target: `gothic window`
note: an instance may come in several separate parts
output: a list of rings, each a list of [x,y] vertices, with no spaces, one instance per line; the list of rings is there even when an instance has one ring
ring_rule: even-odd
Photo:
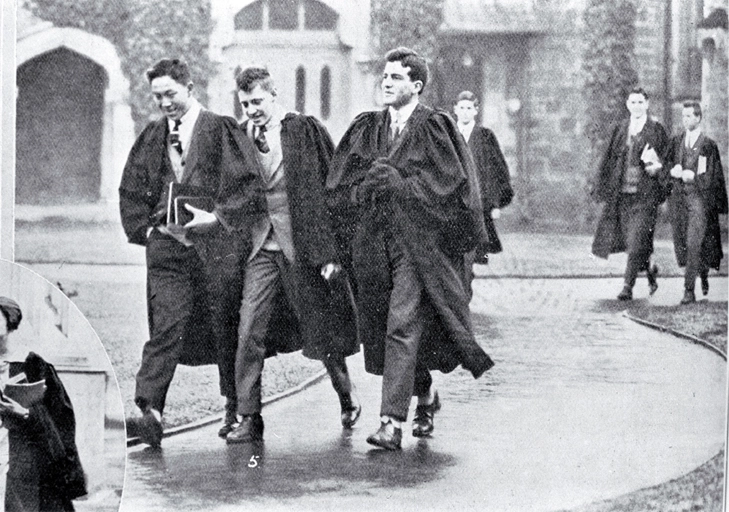
[[[324,4],[317,0],[304,0],[305,10],[305,30],[325,30],[332,31],[336,29],[337,20],[337,16],[336,12]]]
[[[263,30],[263,14],[264,0],[258,0],[239,11],[234,18],[234,25],[236,30]]]
[[[298,0],[268,0],[269,6],[269,28],[276,30],[296,30],[298,27]]]
[[[324,66],[321,71],[320,82],[320,94],[321,116],[323,120],[327,120],[330,116],[331,108],[331,71],[329,66]]]
[[[234,25],[236,30],[254,31],[267,29],[293,31],[299,30],[322,31],[335,31],[337,26],[338,15],[334,10],[318,0],[257,0],[239,11],[234,18]]]
[[[300,113],[305,113],[306,87],[306,72],[303,66],[299,66],[296,70],[295,83],[296,83],[295,90],[295,110]]]

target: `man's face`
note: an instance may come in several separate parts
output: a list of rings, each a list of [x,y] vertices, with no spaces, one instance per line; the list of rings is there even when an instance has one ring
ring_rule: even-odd
[[[243,110],[247,117],[257,126],[263,126],[270,120],[273,114],[276,101],[276,93],[266,90],[258,83],[249,93],[241,90],[238,91],[238,97]]]
[[[400,61],[386,63],[383,73],[381,85],[383,93],[383,103],[396,109],[398,109],[410,103],[417,97],[419,92],[422,88],[422,83],[420,80],[413,82],[409,75],[411,67],[403,67]]]
[[[476,115],[477,115],[478,109],[473,101],[467,100],[460,100],[454,107],[454,112],[456,116],[459,123],[466,124],[470,124],[474,120]]]
[[[689,107],[687,108],[683,108],[682,113],[682,123],[685,129],[690,131],[696,129],[700,123],[701,119],[699,116],[694,113],[693,107]]]
[[[642,117],[646,115],[648,109],[649,103],[643,94],[638,93],[634,93],[629,95],[626,104],[627,109],[630,113],[631,117],[638,118]]]
[[[162,76],[156,78],[151,81],[151,89],[154,100],[157,106],[167,118],[173,121],[178,120],[187,112],[192,103],[192,95],[191,93],[193,85],[191,82],[186,85],[181,84],[169,76]]]

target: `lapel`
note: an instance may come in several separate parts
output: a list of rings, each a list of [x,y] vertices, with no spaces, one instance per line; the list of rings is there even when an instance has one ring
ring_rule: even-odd
[[[388,157],[392,158],[403,145],[406,140],[414,133],[419,125],[424,121],[428,114],[428,109],[421,104],[418,103],[405,125],[399,137],[392,145],[389,149]],[[389,125],[386,134],[389,138]],[[388,126],[389,124],[389,115],[388,118]]]
[[[702,130],[697,138],[694,143],[692,147],[693,150],[696,151],[700,149],[704,143],[705,137],[705,136]]]
[[[185,159],[184,171],[181,182],[185,183],[190,181],[198,160],[200,152],[200,140],[205,130],[205,126],[207,121],[207,111],[202,107],[200,112],[193,128],[192,135]]]

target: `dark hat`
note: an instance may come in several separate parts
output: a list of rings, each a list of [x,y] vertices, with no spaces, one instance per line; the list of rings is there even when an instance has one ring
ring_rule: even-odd
[[[22,319],[22,313],[20,307],[17,302],[9,298],[0,296],[0,309],[7,321],[7,328],[9,332],[17,329]]]

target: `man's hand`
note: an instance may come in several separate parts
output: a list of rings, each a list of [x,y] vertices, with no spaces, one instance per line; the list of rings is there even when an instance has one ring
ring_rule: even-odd
[[[217,225],[219,221],[213,213],[194,207],[188,204],[184,204],[186,209],[194,215],[193,219],[182,227],[195,233],[203,233],[208,231]]]
[[[403,185],[404,181],[397,169],[388,163],[386,159],[382,158],[378,158],[368,172],[368,176],[373,180],[375,190],[380,193],[385,192],[390,192],[399,190]]]
[[[0,400],[0,414],[6,416],[10,416],[14,418],[21,419],[27,419],[29,415],[29,410],[25,408],[13,400],[8,397],[3,396]]]
[[[695,173],[692,171],[688,169],[684,169],[682,172],[682,176],[681,177],[684,183],[690,183],[694,181],[695,177]]]
[[[330,282],[337,278],[341,272],[342,268],[340,264],[334,263],[327,263],[321,267],[321,272],[320,272],[322,276],[326,281]]]
[[[658,162],[649,162],[645,164],[645,169],[647,173],[651,176],[655,176],[658,172],[664,166]]]
[[[671,177],[679,179],[683,178],[682,177],[683,170],[681,165],[677,164],[671,169],[670,173]]]

